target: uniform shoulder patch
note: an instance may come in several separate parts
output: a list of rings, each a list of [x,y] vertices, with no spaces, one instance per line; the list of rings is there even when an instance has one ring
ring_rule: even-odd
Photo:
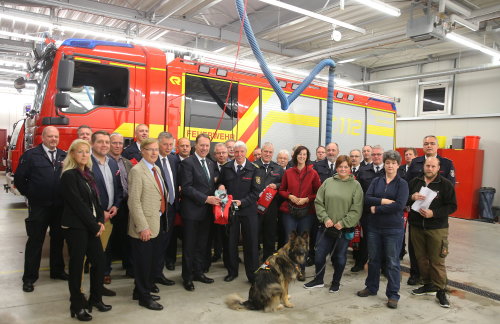
[[[251,163],[257,168],[261,168],[254,162]]]

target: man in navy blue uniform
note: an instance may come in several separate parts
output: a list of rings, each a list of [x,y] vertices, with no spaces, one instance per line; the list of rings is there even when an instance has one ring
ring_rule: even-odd
[[[256,203],[260,189],[260,185],[256,182],[257,170],[259,168],[246,159],[247,148],[245,143],[241,141],[237,141],[234,146],[234,159],[222,166],[219,181],[221,185],[219,189],[225,188],[228,194],[233,196],[233,203],[237,209],[234,214],[230,217],[229,230],[229,235],[224,245],[224,250],[223,254],[228,271],[228,275],[223,279],[227,282],[233,281],[238,275],[238,243],[240,235],[240,224],[243,239],[244,261],[246,274],[249,281],[253,284],[255,276],[254,272],[256,271],[259,265],[258,250],[258,221]]]
[[[435,157],[440,161],[439,175],[449,180],[454,186],[456,181],[455,176],[455,169],[452,161],[437,154],[438,146],[438,142],[436,136],[432,135],[424,136],[423,145],[424,156],[417,157],[412,160],[406,174],[406,179],[408,183],[415,178],[424,176],[424,166],[425,162],[428,157]],[[407,283],[410,285],[416,285],[419,283],[420,277],[418,266],[413,247],[411,236],[411,234],[409,234],[409,241],[410,271],[410,277]],[[410,229],[408,233],[411,233]]]
[[[33,283],[38,279],[43,244],[48,227],[50,226],[50,278],[68,280],[68,275],[64,272],[63,245],[64,241],[61,228],[61,219],[63,206],[59,194],[59,190],[62,162],[66,156],[66,152],[57,148],[59,141],[59,130],[52,126],[47,126],[42,133],[42,144],[25,152],[22,156],[14,177],[14,183],[20,193],[28,199],[29,206],[28,217],[24,220],[28,237],[25,250],[25,258],[23,279],[23,291],[31,293],[34,289]]]
[[[361,185],[361,186],[365,195],[372,181],[377,177],[384,176],[385,174],[383,159],[383,155],[384,151],[382,147],[378,145],[371,147],[371,156],[372,162],[361,167],[357,175],[357,180]],[[363,235],[361,238],[358,251],[353,251],[353,256],[355,260],[355,265],[351,268],[351,272],[358,272],[364,269],[364,266],[368,259],[368,253],[367,240],[369,228],[368,224],[368,220],[370,213],[370,209],[364,208],[362,216],[360,220],[360,224],[363,230]]]
[[[108,154],[110,151],[110,133],[101,130],[93,133],[91,138],[92,144],[92,168],[99,196],[99,201],[104,212],[105,224],[105,230],[100,237],[107,256],[104,283],[108,284],[111,283],[111,251],[107,248],[110,235],[113,227],[110,220],[117,215],[118,209],[123,198],[123,191],[121,183],[120,172],[118,164],[114,159],[109,157]],[[103,296],[114,295],[113,292],[104,289]]]
[[[203,272],[206,261],[206,247],[208,244],[210,226],[213,221],[212,207],[220,203],[220,199],[214,195],[215,191],[215,183],[218,173],[215,162],[207,158],[210,148],[210,140],[207,134],[201,134],[197,136],[195,144],[195,153],[182,161],[180,166],[179,173],[180,183],[182,191],[181,212],[184,224],[182,267],[183,286],[188,291],[195,291],[193,281],[198,281],[207,284],[212,284],[214,280],[206,276]]]
[[[333,142],[326,145],[326,158],[320,161],[314,163],[314,168],[318,173],[320,178],[322,184],[328,178],[333,176],[335,172],[334,166],[339,152],[338,144]]]
[[[174,280],[167,279],[163,273],[163,268],[167,259],[166,252],[173,236],[174,226],[173,226],[176,213],[180,208],[179,203],[179,195],[177,175],[178,166],[179,162],[175,155],[171,154],[174,144],[174,138],[172,134],[168,132],[161,132],[158,137],[159,149],[159,156],[155,163],[160,168],[164,182],[168,192],[168,199],[166,209],[166,214],[161,216],[165,218],[165,222],[167,225],[166,232],[161,228],[157,238],[162,242],[158,245],[164,250],[159,253],[164,257],[158,259],[158,265],[157,263],[155,282],[163,285],[170,286],[175,284]]]
[[[260,183],[260,191],[262,191],[269,187],[278,191],[284,172],[282,167],[272,160],[274,152],[274,147],[272,143],[267,142],[263,144],[261,151],[261,158],[254,163],[259,166],[257,182]],[[263,247],[263,255],[262,259],[265,260],[274,253],[276,248],[277,226],[277,220],[278,208],[277,199],[279,195],[276,195],[265,212],[259,216],[260,232],[262,237]]]
[[[140,147],[141,142],[145,139],[149,138],[149,129],[147,125],[143,124],[140,124],[136,126],[134,137],[135,135],[134,141],[123,151],[122,156],[130,160],[134,165],[138,163],[142,158]]]

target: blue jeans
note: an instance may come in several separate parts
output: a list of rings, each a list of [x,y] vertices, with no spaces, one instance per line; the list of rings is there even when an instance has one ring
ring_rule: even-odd
[[[313,222],[315,215],[309,214],[299,219],[295,217],[288,213],[283,213],[282,218],[284,228],[285,232],[285,240],[288,241],[290,233],[295,230],[299,236],[305,231],[310,233]],[[305,264],[300,267],[303,271],[305,268]]]
[[[323,282],[325,271],[326,258],[329,253],[332,253],[331,260],[333,265],[334,271],[332,282],[333,285],[339,285],[347,260],[347,251],[349,243],[349,240],[345,239],[343,233],[339,238],[335,239],[330,237],[324,233],[324,227],[320,226],[317,233],[315,259],[315,281]]]
[[[381,262],[385,257],[386,265],[386,273],[388,281],[386,289],[386,296],[390,299],[399,300],[400,278],[400,265],[399,254],[401,250],[402,243],[404,232],[404,228],[396,229],[381,229],[372,226],[368,234],[368,253],[369,257],[368,264],[368,276],[365,282],[366,286],[371,293],[376,293],[379,287],[381,268]]]

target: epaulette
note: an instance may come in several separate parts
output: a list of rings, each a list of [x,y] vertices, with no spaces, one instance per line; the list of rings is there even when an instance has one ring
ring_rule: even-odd
[[[251,163],[257,168],[261,168],[254,162]]]

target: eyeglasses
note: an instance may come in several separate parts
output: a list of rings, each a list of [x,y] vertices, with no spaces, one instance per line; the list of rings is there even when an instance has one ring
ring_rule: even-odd
[[[144,148],[145,151],[152,152],[159,152],[159,148]]]
[[[227,152],[215,152],[216,155],[220,155],[227,154]]]
[[[380,156],[383,154],[381,153],[373,153],[370,155],[375,156]]]

